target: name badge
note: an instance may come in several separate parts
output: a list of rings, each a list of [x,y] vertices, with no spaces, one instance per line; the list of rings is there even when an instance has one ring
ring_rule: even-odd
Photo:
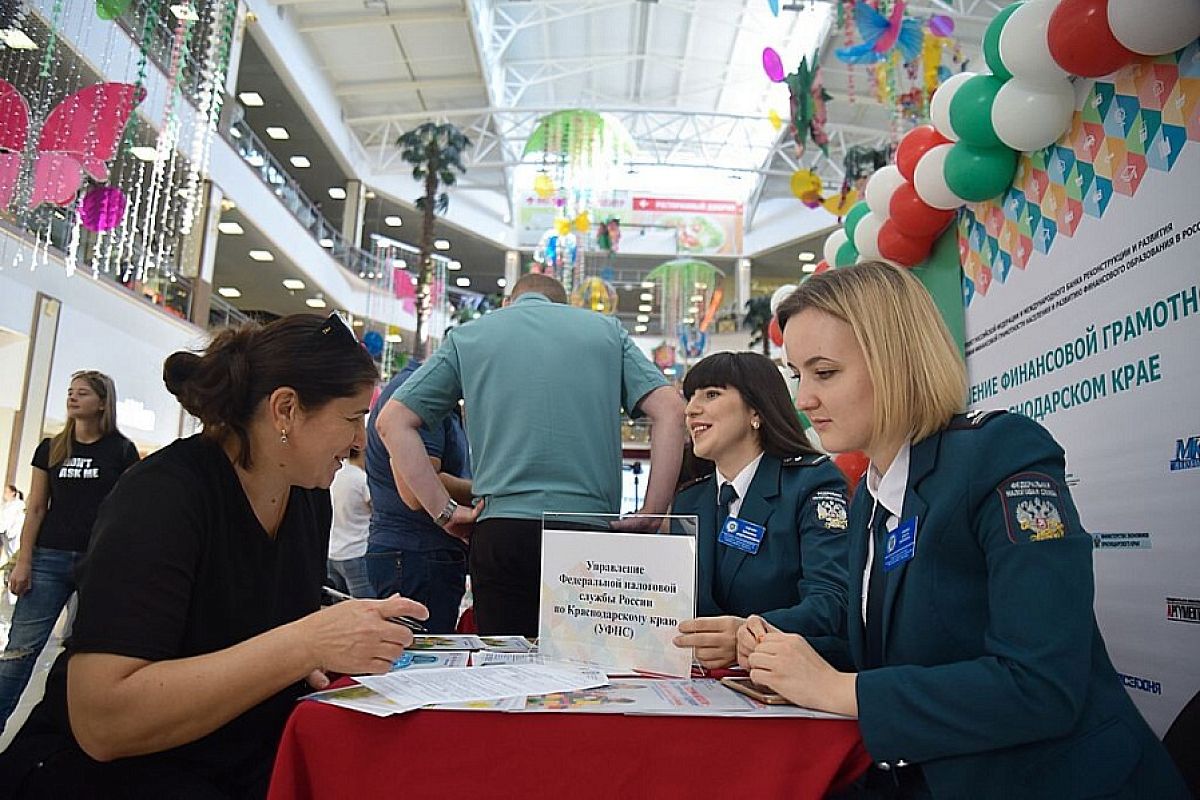
[[[915,542],[917,530],[917,517],[912,517],[899,523],[895,529],[887,534],[884,541],[884,555],[883,568],[886,573],[912,559],[915,553]]]
[[[723,524],[718,540],[722,544],[738,549],[751,555],[756,554],[765,534],[765,527],[733,516],[728,516]]]

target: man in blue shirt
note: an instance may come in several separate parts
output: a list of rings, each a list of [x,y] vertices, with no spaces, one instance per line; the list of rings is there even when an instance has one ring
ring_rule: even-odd
[[[422,364],[416,358],[412,360],[386,385],[368,422],[367,451],[367,473],[372,509],[366,561],[368,578],[375,597],[384,598],[394,593],[417,600],[428,608],[430,615],[425,624],[430,633],[449,633],[455,630],[467,572],[467,542],[446,533],[424,510],[406,486],[397,487],[388,452],[376,429],[377,412],[386,405],[396,391]],[[468,444],[459,412],[457,407],[436,425],[420,427],[419,434],[432,466],[449,494],[461,503],[471,504],[471,477]]]

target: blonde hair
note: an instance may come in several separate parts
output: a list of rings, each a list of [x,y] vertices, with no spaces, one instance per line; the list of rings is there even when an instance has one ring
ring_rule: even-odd
[[[72,373],[71,382],[83,379],[102,401],[101,415],[98,427],[101,439],[116,430],[116,393],[114,381],[106,374],[93,370],[85,370]],[[51,440],[49,460],[49,466],[57,466],[71,457],[75,433],[75,419],[68,417],[65,428]]]
[[[781,329],[791,317],[811,307],[849,324],[864,354],[874,390],[873,442],[893,442],[910,437],[914,443],[944,428],[965,406],[967,380],[964,362],[928,292],[921,283],[906,270],[878,262],[866,262],[852,267],[828,271],[810,278],[778,307],[777,315]]]

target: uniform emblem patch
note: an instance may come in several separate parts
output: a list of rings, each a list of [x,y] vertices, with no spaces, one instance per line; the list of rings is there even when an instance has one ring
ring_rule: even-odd
[[[1048,539],[1062,538],[1065,532],[1064,526],[1056,507],[1051,503],[1042,499],[1022,500],[1016,507],[1015,515],[1022,531],[1028,532],[1030,541],[1040,541]]]
[[[831,492],[819,492],[814,497],[818,522],[828,530],[843,531],[848,528],[848,516],[846,504],[844,498],[839,494]]]
[[[1039,473],[1024,473],[1011,477],[998,487],[1005,515],[1008,538],[1014,543],[1027,542],[1037,542],[1063,538],[1066,532],[1060,492],[1057,483],[1047,475]]]

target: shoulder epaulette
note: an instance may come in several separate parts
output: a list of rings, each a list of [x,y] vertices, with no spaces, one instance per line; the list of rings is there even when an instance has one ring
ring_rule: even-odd
[[[964,414],[954,415],[946,430],[959,430],[978,429],[991,420],[1008,412],[1001,410],[974,410]]]
[[[810,454],[786,458],[782,462],[784,466],[814,466],[829,460],[829,456],[826,454]]]
[[[677,494],[683,491],[706,481],[713,476],[713,473],[709,473],[704,475],[694,478],[681,485],[677,489]]]

